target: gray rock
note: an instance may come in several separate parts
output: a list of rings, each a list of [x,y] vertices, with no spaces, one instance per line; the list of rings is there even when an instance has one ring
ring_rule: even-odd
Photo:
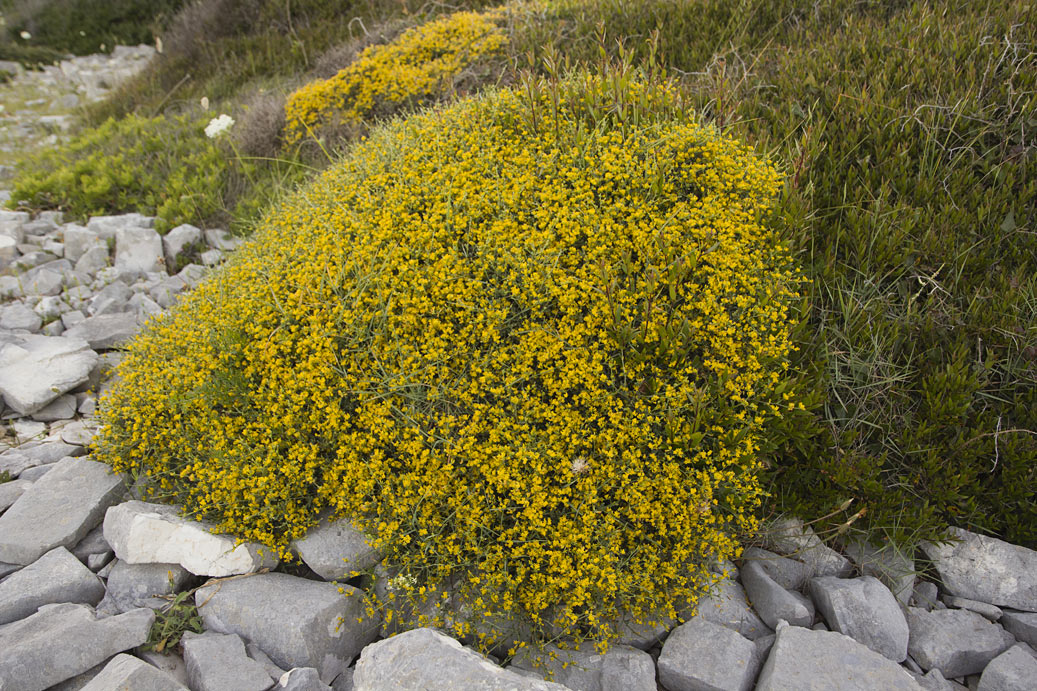
[[[527,647],[520,651],[512,661],[515,673],[532,678],[522,672],[533,672],[541,679],[550,674],[554,681],[574,691],[609,691],[615,689],[630,691],[656,691],[655,664],[649,653],[627,646],[611,646],[604,655],[599,654],[594,645],[588,642],[580,645],[574,649],[564,650],[552,645],[547,645],[542,653]]]
[[[261,664],[249,658],[246,654],[244,643],[237,635],[208,633],[201,635],[186,633],[181,640],[191,688],[195,691],[264,691],[272,685],[272,680]]]
[[[67,329],[72,327],[86,319],[86,315],[82,312],[78,310],[73,310],[62,315],[61,318],[62,325]]]
[[[84,451],[81,447],[61,442],[45,442],[30,442],[4,452],[0,455],[0,472],[7,472],[13,477],[18,477],[27,469],[42,465],[52,464],[66,457],[83,455]]]
[[[705,620],[699,617],[695,617],[673,630],[667,638],[657,662],[660,684],[669,691],[747,691],[751,688],[758,669],[758,661],[754,644],[731,629]]]
[[[206,267],[195,264],[190,264],[183,268],[176,276],[185,282],[192,289],[198,286],[204,279],[208,275],[209,271]]]
[[[75,396],[67,394],[59,397],[43,408],[33,414],[33,419],[38,421],[51,422],[71,419],[75,416],[77,408],[77,404]]]
[[[25,295],[22,287],[21,282],[17,276],[0,276],[0,298],[7,299],[19,298]]]
[[[20,479],[24,479],[34,483],[36,481],[51,470],[52,470],[55,464],[50,464],[33,467],[26,470],[21,474]]]
[[[757,561],[771,579],[784,588],[790,590],[798,590],[813,576],[813,569],[808,565],[796,560],[781,556],[773,552],[756,547],[750,547],[745,550],[742,557],[743,561]]]
[[[120,347],[124,345],[138,333],[139,327],[136,315],[131,312],[118,313],[93,316],[86,319],[72,327],[65,332],[66,337],[77,338],[87,341],[93,350],[106,350]]]
[[[93,247],[86,251],[76,262],[74,267],[76,272],[81,272],[91,276],[108,267],[110,262],[110,255],[107,247]]]
[[[922,543],[922,549],[932,562],[946,591],[950,594],[999,606],[1004,606],[1026,611],[1037,611],[1037,551],[957,528],[949,528],[949,536],[961,540],[956,543]]]
[[[84,458],[66,458],[29,488],[0,518],[0,562],[29,565],[47,552],[59,546],[69,547],[74,545],[99,523],[108,507],[117,502],[125,491],[124,477],[110,473],[109,466]]]
[[[63,335],[65,329],[60,320],[55,320],[43,326],[40,331],[41,334],[47,336],[55,337]]]
[[[86,382],[97,360],[97,355],[84,340],[66,337],[24,336],[20,345],[6,344],[0,350],[0,390],[7,405],[23,415],[30,415],[41,409],[59,396],[68,392]]]
[[[983,671],[978,684],[978,691],[1032,691],[1037,685],[1037,660],[1021,647],[1017,645],[1010,648],[990,662]]]
[[[982,602],[977,601],[952,595],[945,595],[941,598],[947,606],[952,608],[967,609],[977,613],[992,621],[996,622],[1000,620],[1002,616],[1002,611],[999,607]]]
[[[18,302],[2,308],[0,311],[0,328],[8,330],[22,330],[34,333],[39,331],[42,325],[42,318],[32,309],[20,302]]]
[[[123,275],[138,275],[156,271],[165,271],[164,252],[161,237],[156,231],[146,228],[125,227],[116,231],[116,237],[115,268]]]
[[[33,483],[22,479],[17,479],[4,483],[0,483],[0,514],[11,506]]]
[[[97,554],[101,554],[112,551],[110,545],[104,540],[103,533],[101,526],[97,526],[90,531],[84,538],[77,543],[71,551],[74,556],[85,564],[89,556]]]
[[[854,579],[842,579],[834,577],[819,577],[811,581],[810,590],[815,604],[833,630],[848,636],[895,662],[903,662],[907,656],[909,631],[905,616],[892,592],[876,578],[868,576]]]
[[[1007,611],[1003,611],[1002,616],[1000,621],[1002,626],[1016,638],[1032,646],[1037,647],[1037,613]],[[4,487],[0,484],[0,488]]]
[[[47,691],[80,691],[85,687],[97,676],[102,672],[105,666],[110,660],[106,660],[88,670],[51,687]]]
[[[253,643],[247,641],[246,646],[246,651],[251,658],[262,665],[268,674],[273,679],[279,679],[288,671],[278,666],[259,648]]]
[[[981,672],[990,661],[1014,643],[1013,637],[996,624],[990,622],[977,613],[961,609],[947,609],[928,612],[920,608],[908,607],[907,616],[910,631],[909,654],[926,671],[937,667],[946,678],[953,678]]]
[[[174,679],[186,688],[189,683],[186,666],[182,658],[174,652],[167,650],[162,653],[144,650],[138,650],[137,655],[143,660]]]
[[[331,522],[325,519],[309,531],[305,537],[293,543],[293,547],[305,564],[325,580],[348,580],[353,572],[362,572],[370,570],[380,561],[381,556],[368,542],[362,531],[349,518]]]
[[[142,660],[127,654],[118,654],[80,691],[187,691],[187,688],[171,676]]]
[[[224,230],[218,229],[211,229],[204,232],[205,238],[210,247],[225,252],[233,251],[239,248],[245,241],[241,238],[233,236]]]
[[[57,295],[61,293],[66,281],[65,274],[53,268],[47,263],[34,268],[22,274],[21,279],[21,284],[24,294],[28,296],[40,296]]]
[[[130,564],[121,560],[112,567],[107,580],[107,590],[117,611],[124,612],[139,608],[159,609],[167,605],[169,601],[162,597],[182,590],[191,580],[191,574],[178,564]]]
[[[128,304],[132,309],[133,313],[137,315],[138,321],[142,323],[148,318],[163,312],[163,307],[171,306],[175,301],[175,294],[170,300],[168,305],[161,305],[146,295],[142,294],[137,294],[129,300]],[[170,280],[179,281],[174,276]]]
[[[220,577],[248,573],[275,566],[279,562],[271,550],[256,543],[237,544],[233,536],[212,534],[212,524],[181,518],[176,507],[133,500],[110,508],[104,518],[104,536],[119,558],[131,564],[178,564],[195,575]]]
[[[745,592],[740,584],[731,578],[725,578],[718,582],[708,596],[701,598],[697,604],[697,615],[706,620],[730,628],[751,641],[769,635],[771,631],[751,608]]]
[[[24,234],[28,236],[44,236],[57,230],[57,225],[53,220],[45,218],[38,218],[38,219],[21,224],[21,229]]]
[[[664,615],[657,615],[639,620],[628,613],[623,613],[613,624],[618,635],[615,644],[630,646],[642,650],[648,650],[664,640],[669,632],[678,625],[677,621]]]
[[[48,296],[40,299],[32,311],[45,321],[51,321],[59,318],[64,313],[70,311],[71,307],[59,296]]]
[[[98,316],[121,313],[130,311],[128,304],[134,293],[130,287],[121,282],[114,282],[101,289],[91,300],[87,310],[89,315]]]
[[[107,244],[97,234],[80,225],[70,224],[63,229],[64,254],[65,258],[75,263],[90,250],[96,248],[103,248],[107,253]]]
[[[765,546],[777,553],[791,557],[808,565],[816,576],[823,576],[827,575],[845,577],[852,573],[852,566],[847,559],[823,543],[809,526],[805,526],[800,519],[791,518],[778,521],[769,526],[763,534]]]
[[[54,603],[77,603],[95,605],[104,597],[105,588],[96,576],[63,546],[49,552],[33,563],[13,574],[0,584],[0,625],[28,617],[41,606]]]
[[[139,228],[152,228],[154,224],[154,218],[135,213],[118,215],[91,217],[88,221],[86,228],[105,240],[115,238],[119,229],[132,227]]]
[[[744,563],[741,572],[742,583],[753,606],[764,622],[774,629],[780,620],[784,620],[796,626],[811,626],[815,612],[813,602],[796,592],[784,589],[771,578],[757,560]]]
[[[938,598],[938,589],[936,585],[930,582],[924,581],[920,581],[915,585],[910,602],[911,606],[922,608],[929,612],[935,609],[942,609],[941,604]]]
[[[287,672],[279,678],[277,689],[285,689],[289,691],[332,691],[332,687],[322,682],[316,669],[312,668],[296,668]]]
[[[217,249],[211,249],[200,253],[200,259],[204,266],[211,267],[217,265],[223,261],[223,252]]]
[[[28,419],[16,419],[11,423],[11,427],[14,433],[16,439],[16,443],[21,444],[33,441],[41,441],[47,432],[47,427],[46,423]]]
[[[235,633],[254,643],[281,668],[315,667],[325,682],[333,680],[365,646],[376,638],[381,621],[367,617],[362,592],[352,587],[312,581],[280,573],[268,573],[204,586],[195,593],[196,604],[208,630],[224,633]]]
[[[872,691],[879,689],[886,691],[918,691],[922,688],[902,667],[846,636],[835,632],[819,632],[800,627],[785,625],[777,630],[775,643],[759,675],[756,691]]]
[[[23,568],[21,565],[17,565],[4,563],[0,562],[0,580],[1,580]]]
[[[431,629],[421,627],[365,647],[356,665],[353,680],[355,691],[424,691],[432,689],[462,689],[468,691],[566,691],[566,687],[559,684],[527,678],[499,667],[474,651],[462,647],[459,642]]]
[[[167,266],[171,269],[177,266],[178,261],[192,249],[201,244],[203,237],[202,231],[197,227],[187,224],[182,224],[172,229],[162,238]]]
[[[147,639],[154,617],[152,610],[140,610],[96,620],[93,610],[88,606],[64,603],[42,607],[33,615],[0,628],[0,687],[28,691],[41,691],[92,668],[119,653],[143,644]]]
[[[847,554],[864,575],[873,576],[889,587],[900,603],[907,606],[913,593],[916,572],[913,558],[906,554],[891,542],[877,547],[861,539],[848,543],[846,550]]]
[[[354,674],[353,668],[349,668],[337,677],[332,684],[332,691],[354,691],[355,689],[353,680]]]

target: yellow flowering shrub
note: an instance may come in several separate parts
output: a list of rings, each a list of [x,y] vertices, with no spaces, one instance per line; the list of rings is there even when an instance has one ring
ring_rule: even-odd
[[[290,95],[286,103],[286,140],[291,144],[307,136],[320,126],[333,123],[357,123],[382,109],[390,111],[400,106],[417,102],[440,93],[452,79],[483,57],[497,52],[506,44],[506,36],[496,23],[503,14],[499,9],[487,12],[459,12],[408,30],[390,43],[368,47],[349,65],[332,78],[307,84]]]
[[[208,281],[134,341],[102,406],[103,426],[96,457],[145,480],[153,499],[178,503],[227,531],[283,549],[325,513],[364,520],[383,551],[395,585],[381,602],[389,618],[445,587],[455,593],[446,612],[462,634],[479,618],[522,621],[537,634],[609,639],[618,616],[671,615],[716,578],[707,565],[737,555],[736,535],[753,529],[761,492],[755,477],[762,424],[782,411],[782,372],[790,349],[788,307],[799,285],[788,254],[761,222],[780,183],[776,171],[746,148],[693,121],[670,88],[619,78],[588,78],[514,91],[497,91],[382,128],[269,217],[250,242]]]

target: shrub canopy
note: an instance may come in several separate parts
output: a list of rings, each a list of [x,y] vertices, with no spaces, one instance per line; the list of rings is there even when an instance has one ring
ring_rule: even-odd
[[[450,584],[468,618],[503,614],[530,622],[535,629],[607,638],[618,614],[669,613],[713,580],[708,564],[737,554],[736,534],[755,528],[757,450],[763,424],[789,405],[780,379],[789,347],[789,307],[799,281],[785,250],[761,223],[779,184],[776,172],[747,149],[694,122],[668,88],[616,76],[494,93],[384,127],[276,212],[222,270],[131,344],[117,384],[103,402],[99,458],[146,479],[152,498],[176,502],[227,531],[283,548],[325,513],[363,519],[384,550],[400,593],[421,600],[434,586]]]

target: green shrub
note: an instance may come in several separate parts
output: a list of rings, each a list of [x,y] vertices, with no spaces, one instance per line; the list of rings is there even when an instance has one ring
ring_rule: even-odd
[[[12,194],[12,203],[28,204],[32,208],[60,209],[73,218],[84,219],[89,216],[137,211],[159,217],[156,225],[161,231],[182,223],[197,222],[214,217],[222,208],[222,193],[231,163],[226,153],[202,132],[206,122],[195,116],[145,118],[130,116],[119,121],[109,120],[98,127],[85,130],[57,149],[43,151],[20,163]]]
[[[383,128],[272,215],[221,271],[131,344],[113,391],[103,401],[98,458],[144,479],[152,499],[173,502],[231,532],[283,548],[327,512],[365,522],[395,575],[381,604],[391,618],[415,604],[463,634],[479,619],[516,619],[541,636],[610,637],[622,611],[636,617],[673,616],[718,577],[709,564],[738,553],[737,537],[755,529],[757,455],[768,422],[796,405],[782,381],[798,280],[787,252],[761,224],[780,181],[772,168],[742,146],[695,122],[669,87],[616,74],[493,93]],[[436,588],[453,589],[457,599],[441,603]]]

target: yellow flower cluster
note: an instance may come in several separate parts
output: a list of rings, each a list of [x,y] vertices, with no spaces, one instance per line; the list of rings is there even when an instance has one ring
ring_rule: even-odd
[[[307,84],[290,95],[286,103],[286,139],[290,144],[310,135],[321,125],[340,123],[356,123],[382,109],[388,111],[439,94],[453,78],[485,56],[498,52],[506,44],[506,34],[495,24],[502,16],[501,9],[483,13],[459,12],[408,30],[388,44],[368,47],[349,65],[332,78]]]
[[[117,384],[103,402],[99,458],[146,480],[154,499],[177,502],[226,531],[283,548],[326,512],[365,520],[395,575],[386,604],[390,618],[449,587],[453,621],[463,635],[474,618],[519,620],[539,634],[608,639],[621,617],[673,616],[716,578],[707,565],[737,555],[736,534],[755,528],[759,432],[765,418],[779,413],[778,382],[790,350],[788,306],[799,287],[788,253],[760,223],[780,183],[777,173],[747,149],[673,111],[617,126],[615,116],[666,88],[606,79],[564,85],[565,99],[545,86],[491,93],[385,127],[267,219],[252,240],[210,280],[131,344]]]

